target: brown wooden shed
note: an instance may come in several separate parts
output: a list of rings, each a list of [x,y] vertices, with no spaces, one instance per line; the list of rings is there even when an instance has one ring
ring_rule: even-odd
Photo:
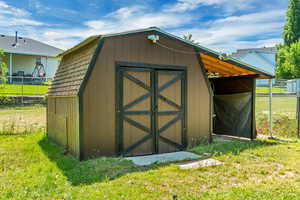
[[[126,156],[141,155],[179,151],[211,140],[213,129],[215,133],[255,138],[254,100],[255,94],[255,78],[271,78],[271,75],[256,68],[219,54],[218,53],[165,32],[158,28],[153,27],[146,29],[91,37],[72,48],[61,54],[62,59],[48,94],[47,125],[47,132],[50,139],[66,148],[69,152],[81,160],[97,156]],[[227,115],[233,111],[244,117],[247,122],[244,129],[233,129],[227,126],[233,119]],[[240,99],[247,107],[247,114],[243,114],[246,109],[240,105]],[[221,105],[226,105],[224,110]],[[223,124],[222,117],[226,123]]]

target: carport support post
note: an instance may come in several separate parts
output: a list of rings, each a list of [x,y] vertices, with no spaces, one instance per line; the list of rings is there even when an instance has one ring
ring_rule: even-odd
[[[273,137],[272,132],[272,79],[269,79],[269,133],[271,139]]]

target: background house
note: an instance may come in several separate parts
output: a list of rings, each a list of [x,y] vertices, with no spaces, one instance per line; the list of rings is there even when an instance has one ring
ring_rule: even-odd
[[[18,79],[13,77],[39,77],[52,78],[59,64],[59,59],[55,56],[64,51],[63,50],[35,40],[28,38],[18,37],[16,32],[15,36],[0,35],[0,48],[4,50],[5,54],[4,61],[7,65],[9,69],[9,73],[8,74],[10,82]],[[34,70],[37,64],[38,63],[42,64],[39,66],[40,70],[36,70],[34,74]]]
[[[256,48],[242,49],[238,49],[237,52],[232,54],[232,58],[233,57],[246,63],[257,67],[265,71],[275,75],[276,58],[276,54],[277,50],[276,47],[265,47],[261,48]],[[268,84],[268,80],[257,80],[257,85],[260,86],[267,86]]]

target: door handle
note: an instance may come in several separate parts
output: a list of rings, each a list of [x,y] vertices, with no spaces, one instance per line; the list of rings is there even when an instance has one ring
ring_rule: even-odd
[[[154,112],[156,113],[158,111],[158,107],[159,106],[155,105],[153,111]]]

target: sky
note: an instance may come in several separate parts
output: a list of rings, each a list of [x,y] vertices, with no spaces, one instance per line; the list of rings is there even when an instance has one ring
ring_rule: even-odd
[[[288,4],[288,0],[172,0],[61,0],[0,0],[0,34],[13,35],[17,30],[20,36],[27,37],[41,41],[65,50],[75,45],[86,38],[92,35],[121,32],[123,31],[144,28],[155,26],[181,37],[187,34],[192,34],[194,40],[204,46],[220,52],[230,53],[237,49],[246,48],[266,47],[273,46],[282,42],[282,32],[285,21],[285,17]]]

